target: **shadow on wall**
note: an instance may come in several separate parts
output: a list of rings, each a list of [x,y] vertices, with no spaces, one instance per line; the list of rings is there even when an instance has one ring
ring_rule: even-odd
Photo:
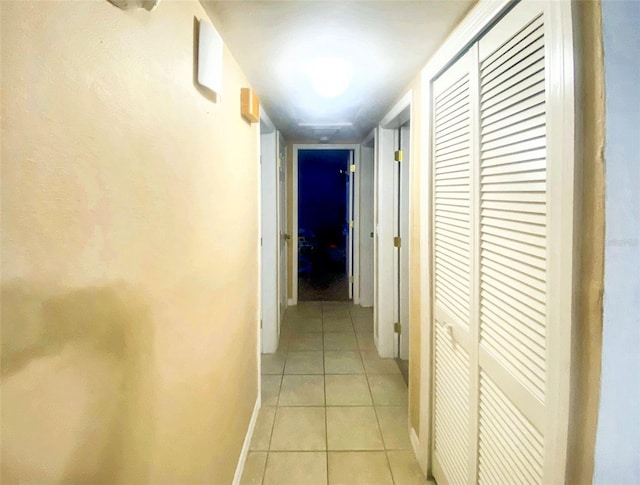
[[[145,482],[145,470],[138,469],[145,460],[138,455],[147,451],[152,437],[152,388],[153,332],[147,309],[124,284],[61,292],[38,288],[24,281],[12,281],[1,288],[1,338],[1,397],[2,483],[35,482],[62,482],[107,483],[126,481]]]

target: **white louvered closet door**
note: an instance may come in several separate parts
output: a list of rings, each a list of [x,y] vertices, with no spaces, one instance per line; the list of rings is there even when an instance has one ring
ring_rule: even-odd
[[[470,414],[470,369],[472,309],[471,305],[472,239],[473,204],[471,191],[472,147],[472,95],[470,70],[471,56],[466,54],[440,76],[433,85],[434,209],[434,284],[435,302],[433,446],[434,477],[441,483],[461,484],[467,482],[470,435],[469,420]]]
[[[564,479],[569,392],[570,332],[572,315],[573,158],[560,157],[562,145],[574,143],[559,136],[563,108],[560,102],[564,79],[558,61],[557,25],[550,27],[556,7],[552,2],[522,1],[470,47],[469,52],[433,83],[434,131],[434,292],[435,298],[433,475],[442,483],[518,484],[561,483]],[[461,100],[464,84],[467,94],[465,115],[472,123],[455,138],[459,151],[471,155],[452,164],[447,117],[449,99]],[[462,77],[454,73],[465,62],[468,72]]]

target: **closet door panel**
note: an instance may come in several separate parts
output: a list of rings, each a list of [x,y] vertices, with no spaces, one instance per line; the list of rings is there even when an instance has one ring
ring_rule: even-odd
[[[518,5],[479,42],[480,96],[480,208],[479,354],[480,374],[479,398],[478,483],[541,483],[543,479],[545,443],[544,439],[547,368],[548,215],[546,59],[545,31],[543,7],[535,2],[525,2]]]
[[[435,306],[434,366],[433,459],[434,475],[439,483],[460,484],[468,483],[469,465],[471,403],[470,388],[471,309],[472,231],[471,169],[472,157],[472,137],[471,78],[469,68],[471,56],[467,53],[434,82],[433,89],[434,126],[433,141],[434,170],[433,174],[434,212],[434,300]]]

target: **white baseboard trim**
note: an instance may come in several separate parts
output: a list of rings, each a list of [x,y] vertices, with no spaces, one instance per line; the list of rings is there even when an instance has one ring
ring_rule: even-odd
[[[232,483],[234,485],[239,485],[244,469],[245,464],[248,454],[250,445],[261,405],[261,396],[259,392],[254,407],[254,408],[247,431],[239,458],[238,459],[237,465]]]
[[[288,300],[288,306],[294,306],[298,303],[297,302],[295,299],[291,298],[289,299]]]

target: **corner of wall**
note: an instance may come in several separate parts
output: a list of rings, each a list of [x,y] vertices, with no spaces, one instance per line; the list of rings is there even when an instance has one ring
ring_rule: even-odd
[[[594,469],[595,437],[597,424],[601,369],[604,261],[604,152],[605,124],[603,47],[601,5],[599,0],[584,2],[574,2],[574,30],[576,54],[576,99],[578,128],[576,132],[577,159],[581,161],[583,177],[578,182],[581,195],[580,239],[579,244],[581,251],[579,276],[579,316],[573,337],[572,360],[573,383],[571,405],[571,416],[566,483],[579,484],[591,483]]]

